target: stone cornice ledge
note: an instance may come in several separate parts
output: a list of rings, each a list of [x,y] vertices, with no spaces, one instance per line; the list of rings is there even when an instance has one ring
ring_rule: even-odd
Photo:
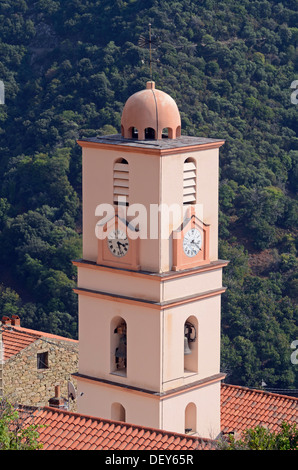
[[[135,393],[150,396],[162,400],[188,391],[196,389],[222,381],[227,375],[223,373],[219,373],[186,385],[180,386],[164,392],[157,391],[153,391],[146,389],[103,379],[82,374],[78,373],[75,373],[71,375],[78,380],[86,381],[99,384],[105,386],[119,388]]]
[[[223,294],[226,290],[226,287],[222,287],[217,289],[211,290],[198,294],[177,299],[173,299],[168,301],[160,302],[153,301],[144,299],[140,299],[135,297],[131,297],[99,291],[96,291],[83,288],[74,288],[73,290],[76,294],[99,298],[100,299],[113,301],[118,302],[141,305],[147,307],[149,307],[153,309],[162,310],[184,304]]]
[[[123,275],[135,277],[141,277],[145,278],[149,280],[156,280],[162,282],[176,278],[193,275],[193,274],[202,273],[207,271],[211,271],[224,268],[229,264],[229,260],[221,260],[213,261],[209,264],[192,268],[186,269],[179,271],[170,271],[162,273],[153,272],[145,271],[135,271],[123,268],[113,267],[98,264],[95,262],[82,259],[72,260],[72,264],[78,268],[85,268],[97,270],[107,272],[112,272]]]

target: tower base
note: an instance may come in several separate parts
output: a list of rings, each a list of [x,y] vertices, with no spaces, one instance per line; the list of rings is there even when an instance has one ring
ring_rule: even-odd
[[[173,389],[164,393],[154,392],[86,376],[79,374],[75,374],[78,386],[78,411],[83,414],[92,415],[100,418],[116,420],[156,429],[161,429],[173,432],[192,434],[204,438],[215,439],[220,433],[220,399],[221,381],[226,375],[220,373],[184,387]]]

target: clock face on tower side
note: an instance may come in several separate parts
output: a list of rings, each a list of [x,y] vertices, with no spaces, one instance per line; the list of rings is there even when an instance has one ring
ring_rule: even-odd
[[[201,234],[198,230],[193,228],[194,229],[191,229],[185,234],[183,242],[183,248],[184,252],[188,257],[192,257],[196,256],[199,252],[202,246],[202,238]]]
[[[125,256],[127,252],[129,247],[129,242],[127,236],[124,231],[118,230],[114,230],[109,233],[108,238],[108,245],[109,249],[114,256],[119,257]]]

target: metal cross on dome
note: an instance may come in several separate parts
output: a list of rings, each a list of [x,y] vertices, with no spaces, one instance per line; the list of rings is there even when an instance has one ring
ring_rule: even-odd
[[[143,36],[145,35],[140,35],[138,42],[139,47],[143,48],[147,48],[149,44],[149,58],[150,74],[150,78],[152,82],[152,50],[156,49],[161,42],[161,40],[157,37],[152,35],[151,28],[151,23],[149,23],[149,32],[148,37]],[[197,47],[197,43],[191,44],[178,44],[174,42],[176,41],[171,41],[171,45],[175,47],[175,49],[184,49],[195,48]],[[166,44],[165,42],[162,43]]]
[[[152,36],[151,29],[151,23],[149,23],[149,36],[148,38],[142,35],[140,35],[139,39],[138,44],[140,47],[145,48],[149,45],[149,58],[150,74],[150,78],[152,81],[152,46],[157,46],[158,44],[158,40],[156,37]]]

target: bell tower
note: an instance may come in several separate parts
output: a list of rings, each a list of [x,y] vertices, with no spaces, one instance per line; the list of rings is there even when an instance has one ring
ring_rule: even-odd
[[[216,437],[220,431],[220,385],[224,376],[220,371],[220,312],[221,295],[225,290],[222,284],[222,270],[228,261],[218,260],[218,155],[224,140],[182,136],[180,113],[174,100],[167,94],[155,88],[155,82],[149,81],[144,89],[132,95],[124,106],[121,123],[121,134],[79,140],[78,143],[82,148],[83,199],[83,258],[72,262],[77,266],[78,274],[77,292],[79,301],[79,331],[78,412],[181,433],[192,433],[204,437]]]

